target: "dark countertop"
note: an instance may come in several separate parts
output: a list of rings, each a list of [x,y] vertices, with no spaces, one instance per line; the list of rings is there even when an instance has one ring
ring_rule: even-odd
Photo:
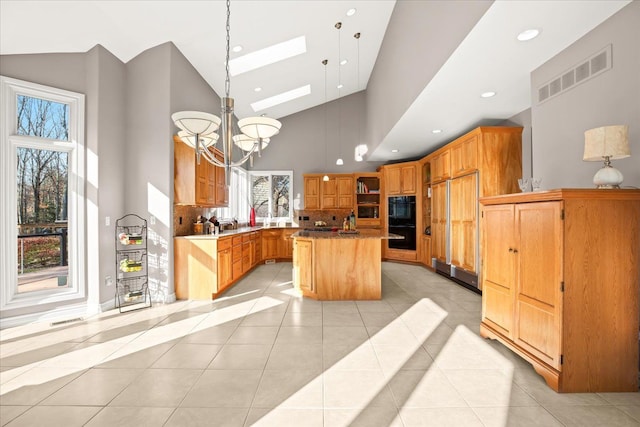
[[[402,239],[405,237],[391,233],[387,233],[377,229],[362,229],[354,233],[349,232],[347,233],[328,231],[314,231],[302,230],[292,234],[292,238],[300,237],[300,238],[323,239]]]
[[[240,227],[237,229],[225,230],[221,233],[216,235],[208,234],[180,236],[174,236],[174,238],[193,239],[217,239],[242,234],[263,230],[278,229],[299,229],[299,227],[277,227],[275,226],[271,227],[257,226],[252,227]]]

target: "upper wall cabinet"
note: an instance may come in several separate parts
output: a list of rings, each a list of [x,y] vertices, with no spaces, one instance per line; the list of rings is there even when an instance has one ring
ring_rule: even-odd
[[[454,177],[465,175],[478,169],[477,154],[479,136],[476,133],[467,137],[463,137],[452,144],[450,149],[451,155],[451,175]]]
[[[192,205],[216,207],[222,207],[228,205],[228,188],[225,182],[224,169],[217,167],[202,158],[199,166],[196,162],[194,150],[186,145],[178,138],[174,136],[174,203],[182,205]],[[215,151],[216,158],[221,158],[220,153]]]
[[[451,151],[449,147],[444,147],[446,148],[434,154],[431,160],[431,182],[435,184],[436,183],[443,181],[451,177]]]
[[[304,175],[304,209],[320,209],[320,184],[322,177],[318,175]]]
[[[314,174],[304,175],[304,205],[305,209],[353,209],[354,203],[354,179],[352,174],[327,174],[330,180],[326,181],[322,180],[324,175]]]
[[[385,182],[385,193],[388,195],[409,195],[416,194],[417,180],[417,162],[407,162],[403,163],[382,166],[381,169],[383,173]]]

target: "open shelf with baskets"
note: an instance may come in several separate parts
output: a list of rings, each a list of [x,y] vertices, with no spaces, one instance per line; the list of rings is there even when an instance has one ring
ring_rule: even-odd
[[[128,214],[116,220],[115,234],[116,244],[116,270],[117,274],[115,303],[120,312],[128,311],[151,307],[151,301],[148,283],[147,252],[147,221],[136,214]]]

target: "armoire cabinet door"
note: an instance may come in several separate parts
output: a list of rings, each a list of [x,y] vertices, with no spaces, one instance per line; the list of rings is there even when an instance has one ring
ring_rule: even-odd
[[[513,252],[515,247],[515,222],[514,205],[491,205],[483,208],[483,282],[482,311],[482,321],[494,328],[508,338],[513,339],[514,315],[514,306],[516,283],[516,257]]]
[[[518,238],[515,247],[519,267],[518,276],[518,286],[516,292],[516,318],[514,341],[520,346],[535,355],[549,365],[559,369],[561,348],[561,319],[562,299],[561,284],[563,280],[562,269],[563,238],[562,201],[552,202],[526,203],[516,205],[515,209]]]

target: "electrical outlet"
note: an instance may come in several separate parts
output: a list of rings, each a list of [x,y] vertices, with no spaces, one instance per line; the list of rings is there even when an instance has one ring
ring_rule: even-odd
[[[105,226],[110,226],[110,221],[111,223],[110,216],[106,216],[105,219]]]
[[[156,220],[155,216],[151,215],[150,218],[150,225],[154,225],[156,224]]]
[[[108,286],[112,286],[113,284],[113,280],[111,276],[106,276],[105,279],[105,285]]]

